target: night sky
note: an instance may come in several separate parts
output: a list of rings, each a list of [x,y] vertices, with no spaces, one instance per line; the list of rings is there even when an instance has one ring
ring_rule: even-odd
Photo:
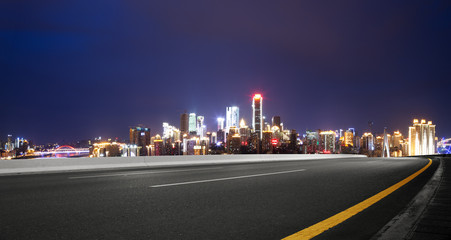
[[[240,117],[251,123],[251,97],[255,92],[263,95],[263,113],[268,118],[279,114],[286,127],[302,133],[307,129],[334,129],[354,127],[362,134],[368,127],[368,121],[374,121],[374,130],[381,133],[386,126],[389,131],[400,130],[405,136],[413,118],[432,120],[437,125],[437,137],[451,137],[451,1],[326,1],[185,1],[114,0],[94,1],[77,0],[73,1],[47,0],[34,1],[4,0],[0,4],[0,51],[1,111],[0,138],[5,141],[7,134],[30,139],[39,144],[93,138],[97,136],[128,138],[128,126],[143,124],[150,127],[153,135],[162,132],[162,121],[180,127],[180,114],[185,111],[205,115],[208,130],[216,130],[216,117],[225,116],[225,106],[240,106]]]

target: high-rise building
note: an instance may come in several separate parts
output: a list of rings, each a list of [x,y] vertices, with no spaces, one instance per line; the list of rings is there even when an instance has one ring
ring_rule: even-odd
[[[409,127],[409,155],[427,155],[435,153],[435,128],[436,126],[432,124],[432,121],[426,122],[423,118],[420,123],[417,118],[413,120],[413,126]]]
[[[321,149],[322,149],[324,153],[334,153],[335,151],[336,134],[334,131],[330,130],[331,131],[322,131],[320,132],[321,144]]]
[[[138,127],[130,128],[130,143],[138,146],[138,149],[139,155],[143,156],[148,155],[147,146],[150,145],[150,128],[147,128],[139,126]]]
[[[263,153],[267,153],[272,151],[272,142],[271,140],[273,139],[271,131],[263,131],[262,134],[262,151]]]
[[[281,120],[280,116],[273,116],[272,121],[272,125],[273,127],[276,126],[280,129]]]
[[[365,133],[364,133],[362,137],[362,148],[368,151],[374,151],[374,137],[372,133],[367,133],[369,132]]]
[[[348,146],[353,146],[353,138],[354,136],[353,131],[349,130],[348,130],[344,132],[344,138],[343,145]]]
[[[402,134],[398,131],[395,131],[392,137],[392,144],[390,144],[394,147],[397,147],[400,151],[401,149],[401,145],[403,138]],[[404,154],[406,154],[405,152]]]
[[[216,144],[218,142],[217,137],[217,132],[211,132],[210,137],[210,141],[211,143],[215,143]],[[208,133],[207,134],[208,136]]]
[[[246,144],[251,135],[250,129],[249,128],[245,123],[244,119],[241,119],[240,123],[239,134],[241,138],[241,142],[244,146]]]
[[[225,119],[221,117],[219,117],[218,119],[217,117],[218,126],[218,130],[220,130],[224,129],[224,121]]]
[[[14,144],[12,140],[12,135],[8,135],[7,139],[7,143],[5,145],[5,149],[6,151],[10,151],[14,150],[15,146],[14,148]]]
[[[197,130],[197,134],[202,138],[204,137],[206,132],[204,131],[206,127],[205,128],[204,121],[204,116],[197,116],[197,127],[196,125]]]
[[[236,141],[238,141],[238,143],[240,143],[239,128],[235,127],[236,126],[231,126],[229,130],[229,132],[226,137],[226,143],[227,151],[230,153],[238,153],[231,150],[233,147],[231,146],[232,142],[235,143],[235,145],[234,147],[236,147]],[[235,149],[237,148],[234,148]]]
[[[255,94],[253,98],[252,105],[253,110],[252,127],[254,132],[256,132],[259,139],[262,139],[262,128],[263,124],[262,109],[262,104],[263,96],[262,98],[261,94]]]
[[[219,129],[217,132],[217,143],[225,143],[226,138],[225,137],[225,133],[223,129]]]
[[[196,117],[196,113],[190,113],[189,116],[189,133],[193,133],[196,134],[197,132],[197,127],[196,123],[197,121]]]
[[[358,150],[360,149],[361,145],[361,139],[358,135],[354,135],[354,147]]]
[[[234,134],[233,136],[229,136],[227,140],[227,149],[228,153],[230,153],[235,154],[240,153],[240,149],[241,145],[240,136],[239,134]]]
[[[170,139],[170,143],[171,142],[179,141],[181,138],[180,130],[173,126],[168,124],[169,123],[165,122],[163,124],[163,140]]]
[[[320,130],[316,131],[307,130],[305,134],[303,136],[303,152],[308,154],[317,153],[319,146],[318,147],[319,141],[319,134]]]
[[[22,138],[16,138],[15,143],[15,148],[20,148],[24,143],[24,139]]]
[[[159,156],[164,155],[164,144],[162,139],[158,139],[154,140],[154,154],[155,156]]]
[[[226,130],[227,132],[229,128],[235,126],[233,127],[238,127],[239,125],[239,107],[235,106],[231,106],[233,107],[226,107]]]
[[[189,133],[189,117],[187,113],[183,113],[182,115],[181,113],[180,122],[180,131],[182,135],[188,133]]]

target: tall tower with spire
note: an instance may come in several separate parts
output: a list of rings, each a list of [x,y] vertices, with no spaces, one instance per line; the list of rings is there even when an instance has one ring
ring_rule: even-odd
[[[252,126],[254,132],[256,132],[259,139],[260,141],[262,138],[262,128],[263,124],[262,107],[262,103],[263,97],[260,95],[262,94],[255,94],[253,98],[252,107],[253,111]]]

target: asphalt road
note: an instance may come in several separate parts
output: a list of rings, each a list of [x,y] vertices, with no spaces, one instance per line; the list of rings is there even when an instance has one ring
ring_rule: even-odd
[[[393,159],[370,158],[354,158],[270,163],[214,165],[183,167],[74,172],[0,177],[0,239],[281,239],[334,215],[372,196],[406,178],[425,166],[429,161],[424,158]],[[400,212],[430,178],[439,164],[435,161],[426,171],[401,188],[365,210],[333,228],[319,235],[314,239],[368,239],[392,218]]]

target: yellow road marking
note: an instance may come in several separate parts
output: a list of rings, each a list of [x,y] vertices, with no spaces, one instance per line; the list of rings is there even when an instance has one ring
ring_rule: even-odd
[[[410,176],[394,185],[365,200],[337,214],[322,221],[302,230],[287,237],[283,240],[306,239],[310,239],[345,221],[351,217],[362,211],[390,194],[409,182],[423,172],[432,164],[432,160],[429,158],[429,163],[424,167]]]

